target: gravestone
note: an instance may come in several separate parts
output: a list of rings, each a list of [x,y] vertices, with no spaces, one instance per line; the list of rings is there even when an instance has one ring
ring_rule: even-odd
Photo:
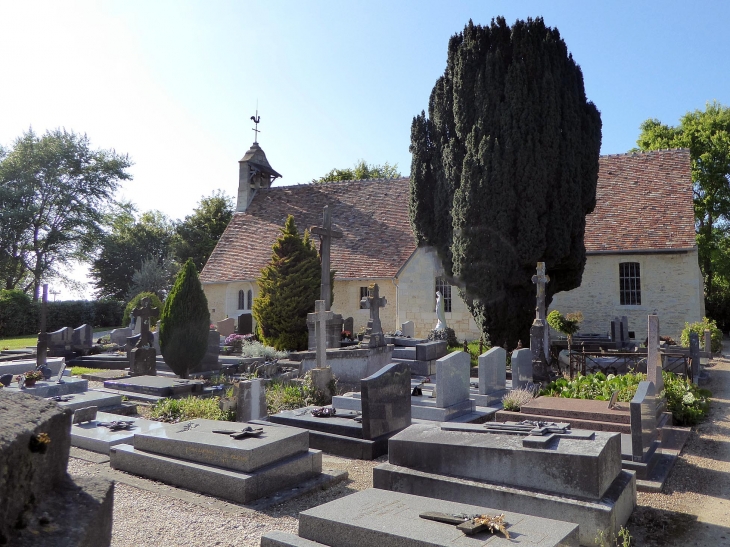
[[[355,545],[390,547],[461,547],[474,546],[505,547],[518,543],[525,546],[558,547],[577,547],[579,543],[579,528],[577,524],[506,511],[498,505],[453,502],[377,489],[366,489],[299,513],[298,535],[275,531],[264,534],[261,539],[261,547],[351,547]],[[452,523],[421,518],[426,513],[439,513],[447,516],[464,515],[504,515],[506,531],[511,535],[509,540],[500,531],[492,534],[485,531],[468,537]]]
[[[658,437],[656,407],[656,390],[654,384],[648,381],[644,381],[639,383],[636,393],[630,403],[632,457],[633,461],[646,463],[650,460],[658,445]]]
[[[470,355],[462,351],[456,351],[442,358],[437,361],[437,383],[436,406],[440,408],[446,408],[457,404],[469,399]]]
[[[234,395],[236,398],[236,422],[248,422],[252,420],[256,420],[265,419],[267,412],[267,408],[265,392],[265,385],[263,379],[255,379],[251,380],[238,382],[235,386],[234,391]]]
[[[73,329],[69,327],[65,327],[47,334],[48,354],[46,355],[54,357],[65,356],[72,352],[72,345]]]
[[[140,303],[139,307],[132,310],[132,315],[135,319],[135,329],[138,325],[140,329],[139,333],[140,337],[134,348],[129,352],[130,370],[130,375],[139,376],[152,376],[156,375],[156,351],[153,345],[153,336],[150,330],[151,320],[159,315],[159,309],[151,306],[149,298],[143,298]]]
[[[217,329],[221,336],[226,337],[234,333],[235,331],[235,322],[233,318],[228,317],[216,323]]]
[[[125,346],[127,342],[127,339],[133,335],[133,329],[126,327],[112,330],[110,334],[110,340],[112,344],[116,344],[119,346]]]
[[[93,329],[91,325],[85,324],[73,330],[72,339],[72,348],[73,350],[86,353],[90,350],[93,344]]]
[[[690,346],[689,353],[693,384],[697,385],[699,384],[700,368],[700,358],[699,335],[692,331],[689,335]]]
[[[385,306],[387,302],[386,298],[379,295],[379,285],[376,283],[369,287],[367,296],[360,301],[360,309],[370,309],[370,318],[368,322],[365,334],[363,338],[362,345],[366,347],[380,347],[385,345],[379,313],[380,308]]]
[[[704,351],[708,353],[708,360],[711,359],[712,348],[711,331],[707,329],[704,332]]]
[[[238,316],[238,324],[237,333],[244,335],[253,333],[253,328],[252,313],[245,313]]]
[[[621,316],[621,325],[622,339],[625,346],[630,343],[629,328],[628,321],[628,317],[624,315],[625,316]]]
[[[354,329],[354,321],[353,317],[348,317],[344,319],[343,326],[343,331],[346,331],[350,333],[350,338],[353,339],[354,335],[353,331]]]
[[[663,389],[664,384],[662,374],[662,360],[659,348],[659,320],[657,315],[648,315],[648,321],[647,354],[647,380],[654,384],[657,393],[660,393]]]
[[[532,356],[529,349],[524,348],[514,350],[511,357],[512,379],[512,389],[519,389],[524,387],[533,382],[533,363]]]
[[[549,349],[549,343],[548,339],[549,331],[546,321],[545,298],[545,285],[551,280],[545,273],[545,262],[537,262],[537,274],[532,277],[532,282],[537,286],[536,305],[536,315],[534,320],[530,329],[530,349],[533,369],[532,376],[532,381],[537,382],[550,381],[550,372],[548,363]]]
[[[411,425],[410,376],[410,371],[407,365],[401,363],[388,365],[369,377],[361,381],[363,439],[376,439],[399,431]]]
[[[497,345],[478,357],[478,394],[471,394],[478,406],[489,406],[500,401],[506,393],[506,351]]]
[[[402,323],[401,327],[402,337],[415,338],[415,323],[412,321],[407,321]]]

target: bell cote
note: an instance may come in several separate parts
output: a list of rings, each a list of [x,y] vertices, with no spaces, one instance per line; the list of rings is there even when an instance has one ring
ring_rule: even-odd
[[[275,179],[282,176],[272,168],[268,161],[264,152],[256,141],[239,162],[239,181],[236,208],[236,212],[244,212],[247,208],[254,196],[256,191],[261,188],[269,188]]]

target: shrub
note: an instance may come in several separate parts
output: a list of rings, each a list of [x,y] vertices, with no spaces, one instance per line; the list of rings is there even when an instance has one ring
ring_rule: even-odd
[[[447,346],[458,346],[459,342],[456,336],[454,329],[446,326],[446,329],[437,330],[433,330],[429,332],[428,339],[431,340],[447,340]]]
[[[672,413],[676,425],[685,426],[695,425],[709,415],[711,392],[696,386],[686,379],[669,372],[663,372],[664,390],[667,401],[667,407]]]
[[[300,408],[307,406],[307,400],[304,387],[300,384],[296,383],[284,383],[276,381],[272,381],[266,387],[266,393],[267,411],[270,416],[284,410],[290,410]]]
[[[5,336],[15,336],[38,331],[38,323],[37,318],[32,315],[31,308],[32,306],[30,297],[18,289],[11,290],[0,290],[0,335]]]
[[[207,398],[188,396],[187,398],[179,399],[170,399],[168,398],[158,401],[151,411],[151,418],[156,420],[174,423],[195,419],[207,419],[229,421],[235,421],[235,411],[222,411],[219,406],[220,398],[216,396]]]
[[[689,336],[691,332],[697,333],[699,337],[700,347],[704,347],[704,330],[710,330],[711,334],[711,351],[714,353],[718,353],[722,351],[722,340],[723,336],[722,332],[717,326],[716,322],[705,317],[704,316],[703,321],[690,324],[691,323],[685,323],[685,327],[681,335],[681,344],[687,348],[689,345]]]
[[[210,326],[210,319],[207,300],[199,280],[198,274],[192,259],[188,259],[180,271],[160,315],[159,341],[161,350],[166,362],[174,372],[182,378],[186,378],[190,369],[196,366],[202,361],[207,349]]]
[[[241,348],[241,357],[260,357],[267,360],[282,359],[288,357],[288,352],[284,351],[280,351],[270,346],[266,346],[258,341],[252,340],[248,341],[243,341]]]
[[[163,304],[157,295],[151,292],[141,292],[133,297],[125,307],[121,325],[126,326],[130,325],[131,315],[133,310],[141,305],[142,298],[150,298],[150,307],[154,308],[158,308],[161,312],[163,308]]]
[[[520,411],[521,407],[531,401],[535,396],[535,386],[527,386],[519,389],[510,390],[510,392],[503,396],[502,401],[504,410],[517,412]]]

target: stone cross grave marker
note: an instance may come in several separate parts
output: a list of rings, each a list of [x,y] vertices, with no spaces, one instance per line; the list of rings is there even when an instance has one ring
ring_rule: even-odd
[[[159,313],[159,309],[150,306],[150,301],[148,297],[141,300],[141,306],[134,309],[132,313],[133,317],[138,318],[141,322],[140,338],[137,347],[152,346],[152,337],[150,331],[150,319],[158,317]]]
[[[376,283],[373,284],[368,292],[368,296],[363,298],[360,303],[360,309],[370,309],[370,317],[369,326],[371,331],[367,333],[368,341],[368,345],[372,346],[371,339],[377,342],[376,346],[383,345],[379,342],[382,341],[382,328],[379,313],[379,309],[387,304],[386,297],[379,297],[379,285]]]
[[[692,379],[693,384],[697,385],[699,384],[700,366],[699,336],[699,335],[692,331],[689,335],[690,346],[690,351],[689,351]]]
[[[343,238],[343,233],[332,228],[329,206],[325,206],[323,212],[323,227],[313,226],[310,229],[310,233],[320,236],[321,243],[320,248],[321,266],[322,270],[321,279],[321,290],[320,299],[325,302],[325,311],[331,310],[330,259],[330,252],[331,240],[334,238]]]
[[[545,262],[537,262],[537,274],[532,277],[532,282],[537,285],[536,304],[536,316],[534,321],[530,330],[530,348],[533,364],[533,371],[534,381],[540,381],[547,380],[549,376],[547,368],[547,361],[549,354],[549,331],[546,324],[545,303],[545,285],[551,280],[545,273]]]
[[[43,284],[41,313],[40,322],[40,330],[37,343],[36,370],[46,365],[47,361],[48,336],[46,331],[47,317],[48,284]]]
[[[315,311],[314,315],[315,325],[316,353],[316,368],[326,368],[326,358],[327,336],[326,322],[333,318],[333,312],[325,309],[325,300],[317,300],[315,303]]]
[[[647,361],[647,380],[653,382],[657,393],[660,393],[663,388],[662,365],[661,355],[659,351],[659,320],[657,315],[648,315]]]

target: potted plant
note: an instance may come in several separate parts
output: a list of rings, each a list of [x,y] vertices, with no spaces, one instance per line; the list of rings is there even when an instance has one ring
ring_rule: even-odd
[[[24,386],[26,387],[30,387],[34,386],[37,381],[45,379],[42,372],[33,370],[26,372],[22,375],[18,376],[17,378],[19,385],[24,377],[25,381]]]

